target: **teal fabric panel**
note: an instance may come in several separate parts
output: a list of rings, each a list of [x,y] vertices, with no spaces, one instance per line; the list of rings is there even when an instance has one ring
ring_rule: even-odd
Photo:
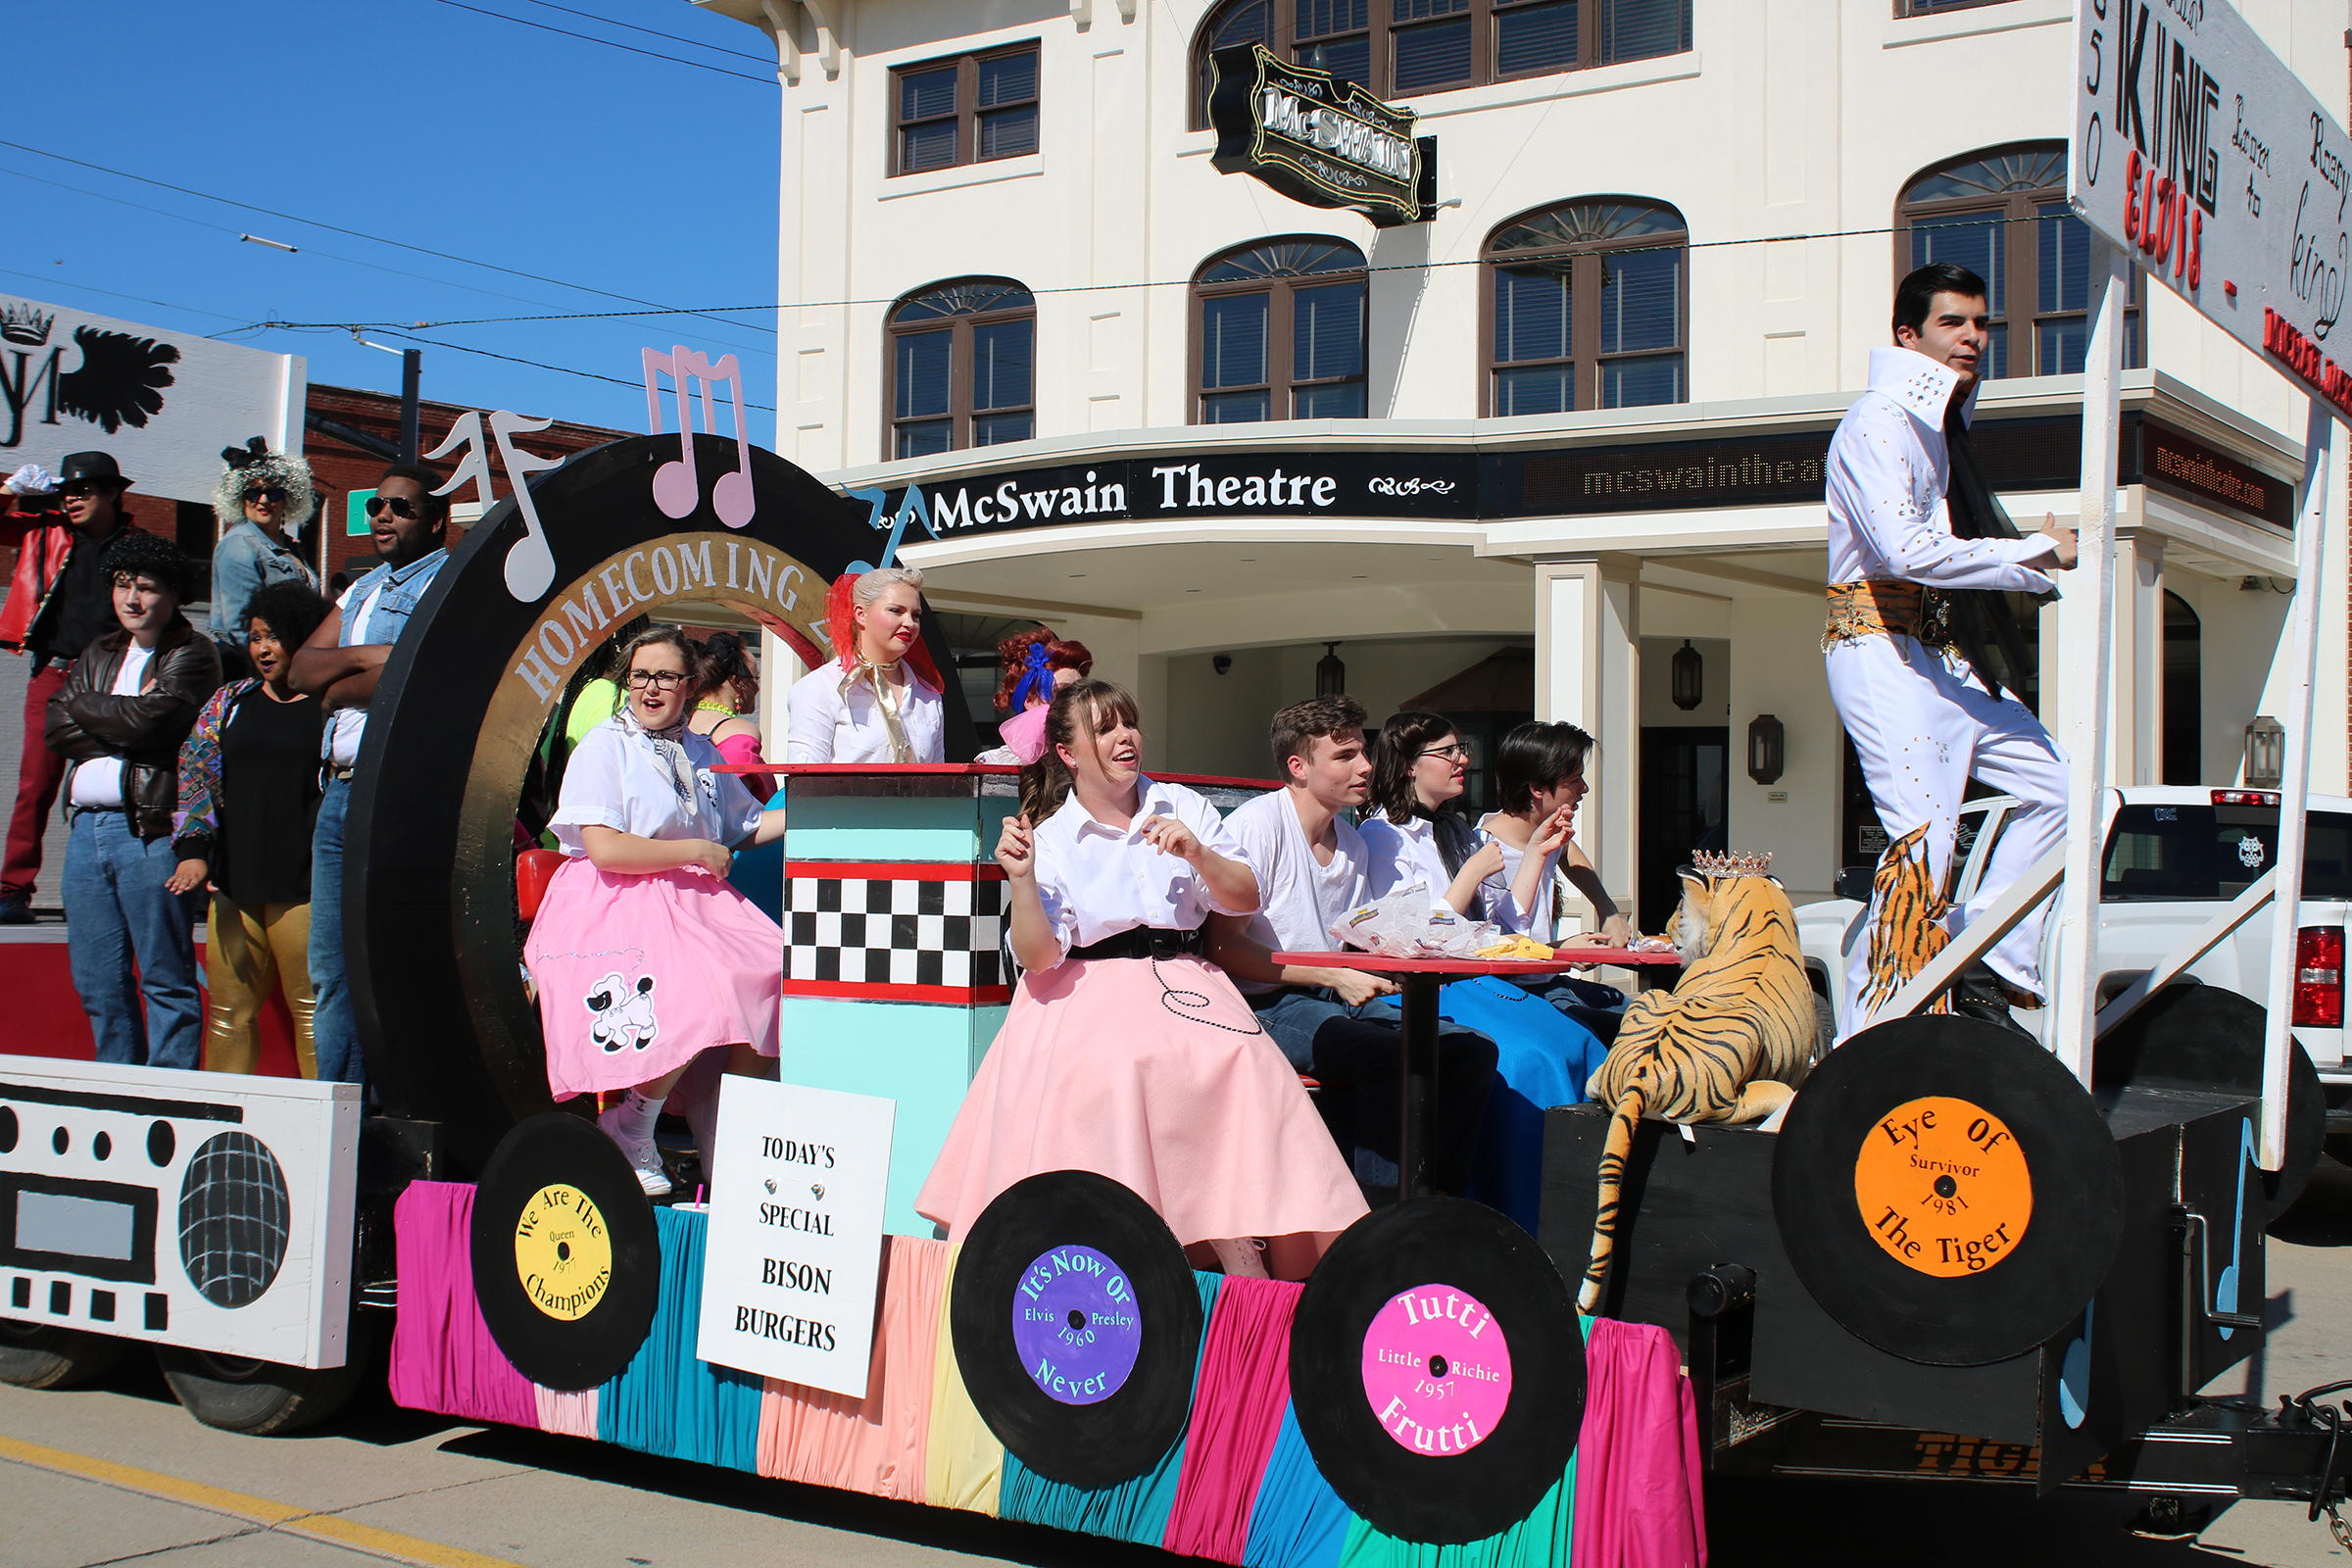
[[[643,1451],[751,1472],[755,1470],[763,1382],[757,1376],[702,1362],[695,1356],[707,1216],[664,1206],[654,1208],[662,1253],[660,1301],[647,1337],[629,1365],[600,1389],[598,1403],[599,1439]]]

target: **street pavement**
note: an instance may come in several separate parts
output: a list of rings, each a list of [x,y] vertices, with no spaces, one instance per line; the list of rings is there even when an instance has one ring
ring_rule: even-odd
[[[298,1568],[377,1560],[465,1568],[513,1563],[548,1568],[789,1568],[800,1564],[867,1568],[996,1560],[1060,1568],[1176,1563],[1168,1554],[1036,1528],[657,1459],[577,1439],[461,1423],[395,1408],[378,1385],[318,1431],[264,1441],[211,1431],[186,1417],[143,1356],[94,1389],[44,1393],[0,1389],[0,1568],[88,1568],[130,1561],[162,1568]],[[2068,1492],[2039,1502],[2023,1487],[1727,1479],[1709,1487],[1709,1538],[1716,1568],[1898,1560],[1907,1568],[2083,1568],[2232,1563],[2286,1568],[2352,1563],[2297,1503],[2241,1503],[2223,1510],[2196,1544],[2147,1542],[2123,1529],[2140,1500],[2118,1493]],[[2352,1171],[2328,1161],[2276,1232],[2270,1253],[2269,1344],[2262,1356],[2207,1393],[2265,1400],[2352,1374],[2352,1348],[2340,1343],[2352,1320]]]

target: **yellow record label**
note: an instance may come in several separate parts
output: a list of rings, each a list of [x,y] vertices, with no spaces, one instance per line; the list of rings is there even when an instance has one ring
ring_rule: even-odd
[[[1905,1103],[1886,1114],[1866,1137],[1854,1166],[1854,1192],[1860,1215],[1876,1243],[1898,1262],[1926,1275],[1950,1278],[1981,1272],[2004,1260],[2025,1237],[2033,1212],[2033,1179],[2019,1142],[2000,1119],[1965,1099],[1928,1096]]]
[[[604,1220],[594,1201],[573,1186],[558,1183],[542,1187],[527,1203],[516,1224],[514,1237],[515,1270],[527,1296],[542,1313],[563,1321],[576,1321],[595,1309],[609,1289],[612,1275],[612,1245]]]

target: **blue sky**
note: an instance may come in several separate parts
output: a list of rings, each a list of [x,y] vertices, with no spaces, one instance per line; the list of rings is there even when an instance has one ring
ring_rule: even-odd
[[[114,5],[49,4],[11,9],[9,107],[0,148],[0,291],[308,358],[312,381],[398,392],[401,361],[354,342],[345,330],[252,329],[264,321],[395,323],[775,302],[777,84],[762,33],[673,0],[252,0],[184,4],[132,0]],[[774,311],[758,308],[713,320],[691,316],[423,327],[408,339],[372,330],[374,342],[423,348],[426,398],[633,429],[644,428],[639,348],[676,343],[741,358],[750,402],[774,404]],[[447,344],[601,374],[624,385],[462,352]],[[272,217],[122,177],[128,174],[294,216]],[[774,414],[752,412],[753,439],[773,446]],[[297,255],[237,239],[241,231],[297,246]],[[542,30],[588,33],[666,60]]]

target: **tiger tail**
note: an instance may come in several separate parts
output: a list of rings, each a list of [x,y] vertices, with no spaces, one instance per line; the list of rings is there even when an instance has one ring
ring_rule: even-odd
[[[1617,1102],[1598,1165],[1596,1204],[1590,1262],[1579,1293],[1578,1312],[1591,1316],[1597,1308],[1614,1254],[1623,1177],[1636,1131],[1647,1107],[1647,1092],[1639,1073]]]

